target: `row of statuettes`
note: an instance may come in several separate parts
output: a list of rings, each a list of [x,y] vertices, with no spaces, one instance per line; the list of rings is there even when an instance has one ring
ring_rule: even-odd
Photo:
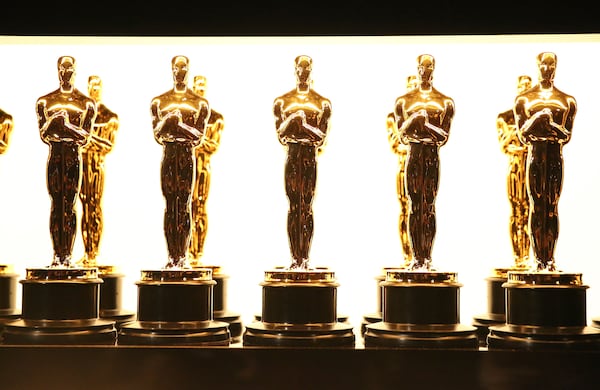
[[[518,93],[514,108],[498,116],[499,138],[514,167],[509,197],[523,213],[514,216],[513,248],[517,259],[525,259],[531,240],[539,269],[554,269],[553,251],[558,232],[557,207],[562,175],[562,146],[569,141],[577,108],[575,99],[554,86],[556,54],[545,52],[538,55],[539,82],[534,86],[526,75],[519,78]],[[101,103],[101,79],[96,76],[89,77],[89,97],[74,87],[75,58],[68,56],[58,58],[59,88],[37,99],[37,110],[41,139],[51,147],[48,165],[48,190],[52,197],[51,228],[55,257],[52,265],[69,266],[75,229],[75,211],[54,206],[69,203],[77,196],[77,183],[81,181],[80,196],[84,203],[82,221],[86,261],[93,264],[97,255],[102,222],[99,206],[102,194],[102,160],[111,149],[118,126],[118,116]],[[197,262],[202,253],[205,234],[206,214],[203,209],[208,186],[199,181],[209,179],[209,156],[218,148],[224,118],[210,107],[204,96],[206,81],[202,76],[195,78],[192,90],[187,85],[188,59],[184,55],[172,58],[173,88],[151,100],[152,121],[156,141],[164,146],[161,180],[166,202],[165,230],[169,255],[169,266],[180,267],[185,265],[189,255]],[[435,63],[433,56],[424,53],[417,58],[417,75],[408,79],[407,93],[397,99],[394,112],[388,118],[389,136],[393,149],[406,160],[399,190],[403,209],[410,210],[412,228],[407,228],[411,239],[403,243],[404,253],[413,258],[418,268],[428,267],[434,233],[427,233],[426,226],[432,226],[435,216],[431,211],[436,197],[439,163],[437,150],[447,142],[454,111],[454,101],[434,88],[432,82]],[[302,55],[295,59],[296,88],[274,99],[273,109],[279,141],[289,149],[286,170],[286,189],[290,204],[289,232],[291,253],[297,267],[308,259],[312,230],[310,200],[315,189],[316,157],[326,138],[332,104],[311,87],[312,58]],[[0,132],[0,150],[6,150],[13,120],[5,113]],[[191,232],[179,221],[186,220],[189,206],[185,201],[193,193]],[[531,198],[527,194],[527,185],[538,189]],[[78,165],[83,151],[82,171],[72,168]],[[531,225],[531,239],[522,237]],[[193,182],[195,164],[201,171]]]

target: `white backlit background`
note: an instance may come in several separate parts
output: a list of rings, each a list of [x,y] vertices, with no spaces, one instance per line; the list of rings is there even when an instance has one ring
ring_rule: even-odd
[[[404,94],[406,76],[416,73],[416,56],[427,53],[435,57],[434,87],[455,100],[456,110],[448,142],[440,151],[441,174],[437,202],[437,233],[433,249],[433,264],[440,270],[457,272],[461,284],[461,323],[471,323],[473,316],[486,311],[486,278],[493,268],[510,266],[513,262],[508,228],[509,206],[506,194],[507,157],[500,151],[495,124],[497,114],[513,107],[518,75],[527,74],[537,80],[536,55],[544,50],[557,53],[556,87],[574,96],[579,104],[571,141],[564,149],[564,184],[559,206],[560,232],[555,260],[563,271],[581,272],[588,289],[588,319],[600,316],[600,221],[599,110],[600,75],[596,70],[600,57],[600,35],[522,36],[437,37],[189,38],[0,37],[0,107],[13,116],[15,125],[8,151],[0,157],[0,263],[11,264],[22,277],[26,268],[49,266],[52,256],[49,222],[50,199],[46,187],[47,146],[39,137],[35,108],[37,98],[58,88],[56,61],[62,54],[76,57],[76,87],[85,92],[88,75],[96,74],[104,80],[103,102],[121,117],[114,150],[107,156],[104,201],[104,232],[100,249],[100,263],[118,265],[124,273],[124,307],[135,311],[140,270],[164,266],[167,255],[163,229],[164,202],[160,187],[161,147],[153,138],[150,114],[150,99],[172,88],[171,57],[185,54],[190,60],[190,78],[199,73],[208,78],[207,98],[212,108],[222,113],[226,121],[220,148],[212,159],[213,174],[208,204],[209,226],[203,263],[221,265],[229,278],[228,307],[246,322],[261,310],[261,286],[264,271],[279,265],[288,265],[290,260],[286,229],[288,208],[283,176],[285,151],[277,139],[272,108],[273,99],[295,87],[294,58],[302,53],[313,57],[314,89],[332,101],[333,111],[327,146],[319,160],[317,190],[314,202],[314,236],[311,253],[312,265],[333,268],[339,281],[338,311],[359,326],[363,315],[376,310],[376,278],[385,268],[401,264],[396,187],[397,158],[388,145],[385,122],[397,96]],[[84,254],[79,231],[73,258]]]

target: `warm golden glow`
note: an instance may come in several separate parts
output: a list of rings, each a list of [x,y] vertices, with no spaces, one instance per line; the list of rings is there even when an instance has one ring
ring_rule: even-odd
[[[172,283],[180,283],[187,284],[191,283],[208,284],[217,284],[212,279],[212,269],[208,268],[196,268],[194,269],[180,269],[158,270],[142,270],[140,281],[137,283],[142,283],[146,284],[149,282],[154,282],[158,284],[167,282]]]
[[[513,108],[499,114],[496,121],[496,125],[501,149],[507,156],[509,160],[509,167],[507,179],[507,191],[510,204],[510,221],[509,226],[514,258],[514,265],[518,268],[529,268],[530,241],[529,230],[529,200],[527,191],[526,178],[527,147],[521,142],[518,136]],[[518,78],[517,89],[519,95],[531,87],[531,77],[523,75]]]
[[[439,148],[447,142],[451,124],[454,114],[454,101],[434,88],[432,84],[432,75],[434,68],[434,60],[432,56],[426,54],[418,57],[418,87],[396,99],[395,117],[399,134],[403,142],[407,143],[409,148],[406,166],[405,187],[410,200],[410,211],[408,225],[413,258],[409,267],[414,270],[424,269],[431,270],[431,252],[436,230],[435,199],[437,195],[439,179]]]
[[[68,269],[60,267],[50,267],[48,268],[36,268],[26,269],[26,281],[30,281],[37,280],[37,281],[50,280],[54,282],[59,281],[66,281],[64,282],[75,281],[85,283],[97,283],[102,281],[98,276],[98,268],[70,268]]]
[[[190,259],[190,266],[195,267],[200,266],[203,253],[204,244],[207,232],[208,220],[206,209],[206,204],[209,192],[211,176],[211,172],[210,157],[219,149],[222,131],[224,127],[224,118],[220,113],[211,108],[210,115],[205,129],[203,141],[199,146],[195,148],[196,166],[196,170],[194,188],[192,196],[192,226],[191,241],[189,249]],[[193,91],[200,96],[204,98],[206,89],[206,78],[203,76],[194,76]]]
[[[296,88],[275,99],[273,108],[276,124],[276,128],[279,140],[287,148],[287,159],[285,167],[285,187],[289,201],[288,224],[288,235],[292,258],[291,269],[309,269],[309,254],[313,232],[313,223],[312,204],[315,192],[317,173],[317,157],[325,141],[329,126],[329,119],[331,115],[331,102],[317,93],[312,88],[310,73],[312,69],[312,60],[306,56],[298,56],[295,61],[297,83]]]
[[[558,238],[558,203],[562,187],[563,171],[563,163],[562,148],[570,139],[577,106],[574,98],[554,87],[554,75],[556,67],[556,56],[552,53],[541,53],[538,57],[539,81],[537,85],[517,96],[514,109],[520,139],[528,146],[527,175],[527,185],[530,202],[530,223],[531,241],[537,265],[537,270],[556,271],[554,255],[555,246]]]
[[[556,287],[561,286],[571,287],[574,286],[580,286],[585,287],[582,280],[582,273],[550,272],[535,272],[513,271],[508,271],[507,283],[512,287],[531,288],[531,286],[543,286],[543,285]]]
[[[92,267],[97,265],[97,258],[103,227],[102,195],[104,191],[105,173],[104,168],[105,156],[112,150],[116,133],[119,127],[118,115],[106,107],[102,101],[102,82],[99,76],[89,76],[88,83],[88,94],[96,102],[97,114],[92,128],[90,142],[82,149],[82,182],[79,196],[82,206],[81,229],[85,253],[79,263],[85,267]]]
[[[94,100],[85,95],[74,87],[73,83],[75,75],[75,58],[67,56],[58,58],[58,68],[60,87],[56,90],[37,99],[37,114],[41,139],[49,146],[49,156],[47,166],[47,181],[48,191],[52,202],[50,220],[50,229],[54,252],[52,267],[72,267],[71,259],[77,224],[75,205],[81,182],[81,150],[89,141],[93,123],[96,116],[96,105]]]
[[[292,270],[283,268],[267,271],[265,271],[265,275],[263,283],[260,284],[272,286],[280,283],[284,284],[289,283],[296,283],[304,285],[310,284],[331,285],[339,286],[336,281],[334,272],[325,268],[317,268],[310,270]]]
[[[190,242],[191,228],[190,205],[195,173],[195,167],[194,148],[201,143],[210,113],[208,102],[188,88],[187,83],[188,59],[183,56],[175,56],[172,61],[172,67],[174,84],[172,89],[152,99],[151,106],[152,122],[155,139],[159,144],[163,145],[163,155],[161,169],[161,185],[166,204],[164,215],[164,231],[166,239],[169,258],[165,268],[189,268],[187,254]]]
[[[404,269],[387,269],[384,285],[387,283],[392,283],[396,285],[400,283],[402,284],[435,286],[446,285],[458,285],[458,281],[457,274],[453,272],[420,271],[408,271]]]

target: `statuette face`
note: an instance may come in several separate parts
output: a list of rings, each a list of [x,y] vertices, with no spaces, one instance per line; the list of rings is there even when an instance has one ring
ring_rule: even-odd
[[[210,112],[208,101],[188,88],[187,84],[189,61],[186,56],[175,56],[172,61],[173,85],[172,89],[152,99],[151,106],[152,123],[155,140],[163,147],[163,155],[161,167],[161,182],[162,192],[166,202],[164,217],[164,229],[168,252],[168,261],[165,268],[190,268],[187,255],[190,242],[191,228],[191,212],[190,208],[195,172],[195,163],[194,148],[202,143]]]
[[[280,143],[286,147],[287,153],[287,158],[285,166],[285,189],[289,201],[288,224],[288,236],[292,260],[291,269],[309,269],[309,254],[313,233],[313,223],[312,204],[315,192],[317,173],[317,158],[325,143],[332,109],[330,101],[316,92],[312,87],[311,73],[312,69],[312,58],[301,54],[295,60],[296,88],[275,99],[273,107],[277,134]]]
[[[50,229],[54,252],[51,267],[70,267],[74,266],[71,260],[76,230],[77,221],[75,209],[75,202],[80,189],[81,177],[81,155],[82,149],[89,142],[93,124],[97,113],[97,109],[95,101],[74,87],[75,71],[75,58],[68,56],[59,57],[58,64],[59,88],[52,92],[39,98],[36,107],[41,140],[49,146],[49,156],[47,166],[47,181],[48,191],[51,198]]]
[[[432,270],[431,259],[432,247],[436,232],[435,199],[437,195],[439,179],[439,150],[448,140],[451,123],[454,115],[454,101],[434,88],[432,82],[435,63],[433,56],[424,53],[417,58],[417,88],[397,98],[394,113],[399,136],[403,143],[408,145],[405,179],[405,189],[410,200],[408,227],[412,252],[412,259],[408,268],[412,270]]]
[[[577,107],[575,98],[556,88],[554,82],[557,59],[555,53],[543,52],[538,55],[537,62],[539,73],[538,84],[522,93],[515,98],[514,113],[517,123],[519,139],[528,147],[527,172],[527,185],[530,203],[530,222],[531,242],[536,264],[535,268],[539,271],[556,271],[554,252],[558,236],[558,203],[562,187],[563,169],[562,147],[570,140]]]

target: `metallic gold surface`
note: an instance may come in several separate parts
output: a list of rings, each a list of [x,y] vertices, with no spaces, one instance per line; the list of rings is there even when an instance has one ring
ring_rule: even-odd
[[[458,285],[457,273],[451,272],[421,271],[407,271],[404,269],[388,269],[386,272],[386,277],[384,283],[394,282],[394,285],[401,283],[414,285],[418,284],[434,286],[437,285]]]
[[[526,175],[527,147],[521,141],[518,136],[513,108],[499,114],[496,123],[499,141],[503,152],[509,158],[509,168],[507,178],[507,191],[511,209],[509,226],[515,266],[519,268],[529,268],[530,237],[529,232],[529,199],[527,191]],[[531,77],[523,75],[518,77],[517,93],[520,94],[531,88]]]
[[[51,198],[50,229],[54,252],[54,256],[50,267],[69,267],[73,266],[71,259],[76,231],[77,220],[75,209],[75,204],[81,183],[81,149],[88,143],[92,127],[97,111],[94,100],[85,95],[74,87],[75,69],[75,58],[68,56],[63,56],[58,59],[58,73],[60,85],[58,89],[39,98],[36,105],[38,121],[41,139],[49,146],[49,156],[47,166],[47,181],[48,191]]]
[[[432,80],[435,62],[431,55],[424,54],[417,57],[418,67],[418,87],[397,99],[394,113],[399,134],[404,143],[408,144],[409,150],[406,165],[405,187],[410,200],[410,209],[408,225],[413,258],[409,268],[415,270],[431,270],[431,253],[436,231],[435,200],[437,195],[439,179],[439,148],[447,142],[451,124],[454,114],[454,101],[449,97],[444,95],[433,87]]]
[[[324,284],[331,285],[333,284],[338,285],[335,278],[335,273],[325,268],[316,268],[312,270],[293,270],[282,268],[266,271],[265,272],[264,282],[260,285],[271,285],[274,283],[288,283],[288,282],[304,284]]]
[[[171,282],[200,283],[211,282],[208,284],[217,284],[212,279],[212,269],[208,268],[197,268],[195,269],[181,269],[159,270],[143,270],[142,269],[140,283],[155,282]]]
[[[0,275],[5,274],[12,274],[13,272],[13,266],[11,265],[4,264],[0,264]]]
[[[534,272],[512,271],[508,273],[507,283],[512,285],[521,285],[520,287],[526,288],[527,286],[536,285],[561,286],[566,286],[570,287],[577,286],[584,286],[581,273],[549,272]]]
[[[524,269],[523,267],[519,266],[515,266],[513,267],[505,268],[501,267],[493,269],[490,276],[492,278],[498,278],[506,280],[508,276],[508,273],[512,271],[523,271]]]
[[[200,266],[207,231],[208,223],[206,208],[206,202],[208,197],[211,177],[211,170],[210,159],[212,154],[216,152],[220,144],[221,136],[224,125],[224,119],[222,115],[213,109],[211,109],[204,135],[202,142],[199,146],[195,148],[196,166],[196,171],[194,187],[192,195],[192,226],[191,241],[189,249],[190,261],[190,266],[195,267]],[[193,91],[201,97],[205,97],[206,87],[206,77],[198,75],[194,77],[193,86]]]
[[[332,109],[331,102],[314,91],[311,78],[312,64],[312,59],[304,54],[295,58],[296,88],[275,99],[273,107],[278,138],[281,144],[287,148],[287,159],[285,167],[285,187],[289,201],[288,224],[288,235],[292,258],[290,269],[309,269],[309,254],[313,233],[313,219],[312,204],[315,192],[317,173],[317,157],[324,145],[329,127],[329,121]]]
[[[101,276],[106,275],[116,274],[118,271],[118,267],[113,265],[99,265],[95,267],[98,269],[98,272]]]
[[[575,99],[554,86],[554,81],[557,59],[555,53],[543,52],[536,57],[539,73],[539,83],[515,98],[514,112],[517,122],[519,138],[528,146],[527,175],[527,184],[530,202],[530,222],[531,242],[538,270],[556,271],[554,255],[555,245],[558,238],[558,203],[562,187],[563,169],[562,147],[570,140],[577,107]]]
[[[54,282],[63,280],[64,281],[75,281],[97,283],[102,281],[98,276],[98,269],[94,267],[90,268],[67,268],[69,269],[55,267],[55,268],[50,267],[48,268],[36,268],[26,269],[26,278],[23,282],[48,280]]]
[[[92,127],[90,141],[82,150],[82,182],[79,196],[82,206],[81,229],[85,253],[79,264],[85,267],[91,267],[96,266],[99,246],[103,230],[103,219],[102,200],[105,172],[104,168],[105,156],[112,150],[119,123],[118,115],[106,107],[102,101],[102,81],[99,76],[93,75],[88,78],[88,94],[96,102],[97,110],[97,115]]]
[[[174,85],[172,89],[154,98],[151,103],[152,122],[155,139],[159,144],[163,145],[163,155],[161,169],[161,182],[162,192],[166,202],[164,217],[164,231],[166,239],[168,252],[168,261],[165,268],[189,268],[187,256],[191,234],[191,196],[194,182],[195,168],[194,148],[199,145],[202,141],[210,113],[210,109],[207,100],[199,96],[187,87],[189,59],[184,56],[175,56],[172,60],[172,69]]]
[[[400,206],[399,221],[399,233],[404,261],[403,267],[409,267],[412,259],[412,254],[408,229],[409,200],[405,185],[406,160],[408,152],[408,145],[404,143],[398,132],[397,124],[394,113],[390,112],[387,117],[386,123],[388,138],[392,150],[398,157],[397,184],[397,194]],[[417,77],[413,75],[407,77],[407,93],[417,88]]]
[[[9,114],[1,109],[0,110],[0,154],[5,153],[9,145],[10,141],[10,137],[12,133],[14,126],[13,117]]]

